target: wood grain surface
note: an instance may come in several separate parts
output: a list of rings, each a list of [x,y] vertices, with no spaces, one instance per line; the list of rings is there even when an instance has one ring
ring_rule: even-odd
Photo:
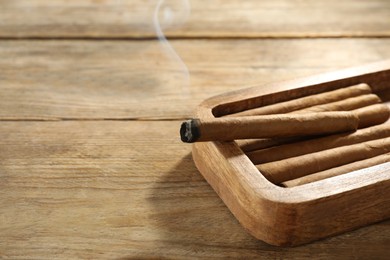
[[[390,56],[390,39],[309,39],[291,40],[174,40],[172,44],[187,65],[188,72],[160,42],[152,41],[24,41],[0,41],[0,119],[91,119],[114,118],[180,119],[190,117],[196,105],[206,98],[229,91],[252,85],[259,85],[318,73],[380,60]]]
[[[63,121],[59,122],[1,122],[0,127],[0,158],[1,164],[0,203],[1,256],[13,258],[45,258],[49,256],[64,258],[134,258],[138,259],[163,258],[224,258],[228,257],[289,258],[312,258],[314,254],[317,259],[337,258],[366,258],[385,259],[390,237],[389,228],[390,222],[383,222],[304,246],[292,248],[273,247],[255,239],[244,230],[196,169],[190,155],[190,146],[182,144],[177,137],[178,122],[107,122]]]
[[[196,105],[208,97],[244,87],[283,80],[390,58],[390,6],[387,0],[361,1],[227,1],[190,1],[190,16],[185,1],[166,1],[159,13],[162,28],[176,51],[188,68],[189,73],[163,41],[156,41],[153,15],[158,1],[104,0],[57,1],[39,0],[0,0],[0,258],[69,259],[79,258],[102,259],[152,259],[247,258],[269,259],[292,258],[386,259],[390,242],[390,221],[383,222],[300,247],[290,248],[273,247],[255,239],[246,232],[199,173],[191,158],[191,148],[179,141],[179,120],[192,116]]]
[[[230,0],[197,1],[181,0],[166,0],[161,4],[159,15],[161,25],[167,36],[184,38],[210,37],[214,38],[229,37],[235,38],[240,37],[248,38],[269,37],[390,37],[390,3],[386,0],[365,0],[361,1],[351,0],[342,1],[334,0],[323,1],[279,0],[248,1]],[[87,0],[73,1],[59,0],[55,1],[39,0],[0,0],[0,37],[20,38],[29,37],[34,37],[38,38],[51,37],[99,38],[104,37],[121,38],[126,37],[132,38],[155,37],[153,18],[158,0]]]

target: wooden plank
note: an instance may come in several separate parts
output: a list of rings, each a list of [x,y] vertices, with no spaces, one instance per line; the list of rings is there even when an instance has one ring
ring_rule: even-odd
[[[98,122],[63,121],[59,122],[1,122],[0,127],[0,216],[0,256],[14,258],[94,258],[180,258],[251,258],[258,257],[263,259],[288,258],[312,258],[314,254],[317,259],[344,258],[383,259],[387,256],[390,233],[390,221],[379,223],[337,236],[295,248],[281,248],[270,246],[253,238],[240,225],[196,169],[190,155],[190,146],[180,143],[178,135],[179,122]]]
[[[322,1],[278,0],[252,1],[227,0],[197,1],[183,0],[179,1],[164,1],[160,9],[160,22],[167,36],[172,37],[322,37],[390,37],[390,3],[386,0],[368,0],[360,1],[352,0],[340,1],[336,0]],[[153,17],[158,1],[108,0],[99,0],[93,1],[87,0],[73,1],[59,0],[55,1],[39,0],[1,0],[0,5],[0,37],[93,37],[97,38],[108,37],[120,38],[127,37],[155,37],[155,29],[153,23]]]
[[[376,61],[390,57],[390,39],[361,39],[267,40],[175,40],[172,44],[189,68],[190,74],[189,79],[185,68],[160,42],[150,41],[17,41],[0,41],[0,119],[22,120],[37,119],[100,119],[104,118],[121,119],[159,118],[168,119],[189,117],[197,104],[208,97],[228,91],[235,90],[252,85],[256,85],[298,77]]]

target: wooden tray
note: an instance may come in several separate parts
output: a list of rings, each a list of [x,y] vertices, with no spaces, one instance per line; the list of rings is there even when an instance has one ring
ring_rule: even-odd
[[[235,142],[201,142],[192,144],[193,158],[198,169],[228,207],[244,228],[257,238],[273,245],[284,246],[298,245],[343,232],[386,219],[390,217],[390,163],[383,164],[357,171],[299,186],[288,188],[280,187],[269,182],[259,171]],[[386,102],[390,100],[390,60],[382,62],[345,70],[264,86],[255,87],[228,93],[211,98],[200,104],[196,112],[198,119],[220,116],[270,104],[345,87],[360,83],[366,83]]]

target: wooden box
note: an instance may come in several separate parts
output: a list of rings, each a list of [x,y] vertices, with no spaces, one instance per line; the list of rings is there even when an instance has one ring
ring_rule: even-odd
[[[390,162],[334,177],[295,187],[286,188],[275,185],[268,181],[248,158],[236,142],[231,142],[201,142],[193,144],[193,158],[197,167],[208,182],[214,189],[245,229],[255,237],[272,245],[285,246],[292,246],[306,243],[343,232],[386,219],[390,217]],[[379,95],[384,102],[390,101],[390,61],[386,61],[355,68],[269,85],[250,88],[225,94],[211,98],[200,104],[196,112],[198,118],[207,118],[224,115],[257,107],[345,87],[360,83],[366,83],[370,85],[375,93]]]

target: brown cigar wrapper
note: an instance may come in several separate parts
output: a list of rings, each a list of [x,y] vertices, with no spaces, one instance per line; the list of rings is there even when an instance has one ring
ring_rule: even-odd
[[[311,113],[315,112],[338,111],[348,111],[379,103],[381,102],[381,100],[377,95],[373,94],[368,94],[364,95],[348,98],[347,99],[325,104],[309,107],[304,109],[291,112],[292,113]]]
[[[383,123],[383,122],[387,121],[390,115],[390,110],[388,106],[384,104],[375,104],[377,105],[372,105],[358,109],[352,110],[351,112],[355,113],[355,114],[359,119],[359,128],[363,128]]]
[[[366,94],[364,92],[371,93],[370,87],[364,84],[360,84],[362,85],[353,86],[349,88],[344,88],[348,90],[347,91],[352,97],[345,99],[336,101],[331,103],[313,106],[304,108],[300,110],[291,111],[291,110],[285,112],[290,113],[309,113],[314,112],[337,111],[346,111],[356,109],[367,106],[379,103],[382,101],[377,95],[373,94]],[[278,138],[274,139],[258,139],[236,140],[237,143],[244,152],[248,152],[271,147],[284,144],[290,143],[294,141],[298,141],[298,138]],[[332,91],[323,93],[324,95],[327,93],[332,93]],[[361,96],[352,96],[357,94]],[[233,115],[239,115],[238,113]]]
[[[375,157],[359,161],[354,162],[349,164],[323,171],[315,173],[299,178],[288,181],[281,183],[282,186],[287,187],[292,187],[309,183],[348,173],[384,163],[390,162],[390,153],[386,153]]]
[[[275,184],[279,184],[286,181],[299,178],[310,174],[326,170],[364,159],[370,158],[390,152],[390,137],[386,138],[380,139],[357,144],[335,148],[318,152],[295,157],[265,164],[257,165],[257,167],[260,171],[267,179]]]
[[[277,114],[288,113],[297,110],[319,105],[347,99],[349,98],[372,93],[371,88],[366,84],[360,84],[348,87],[322,93],[308,96],[274,104],[256,108],[237,113],[231,114],[227,116],[231,116],[235,117],[240,116],[266,115],[273,114]]]
[[[337,147],[354,144],[377,139],[388,137],[390,136],[390,124],[384,124],[376,126],[362,129],[355,132],[349,133],[343,133],[304,141],[276,146],[265,149],[258,150],[247,153],[248,158],[255,164],[261,164],[285,159],[306,154],[308,154]]]
[[[252,151],[247,154],[250,159],[254,164],[258,164],[270,162],[319,151],[345,145],[357,143],[366,141],[390,136],[390,125],[384,125],[374,128],[373,130],[367,129],[360,130],[354,133],[344,133],[306,141],[272,147],[267,149]],[[382,104],[378,104],[351,111],[359,117],[359,128],[380,124],[388,120],[390,113],[388,106]]]
[[[286,137],[282,138],[262,139],[249,139],[235,140],[235,141],[240,148],[245,152],[249,152],[281,145],[287,144],[307,139],[307,137]]]
[[[321,113],[299,114],[285,114],[258,116],[242,117],[235,118],[231,117],[201,120],[193,119],[183,123],[180,131],[181,137],[184,142],[206,141],[229,141],[237,139],[262,138],[281,137],[318,135],[349,131],[355,131],[359,123],[359,119],[353,112],[325,112]]]

